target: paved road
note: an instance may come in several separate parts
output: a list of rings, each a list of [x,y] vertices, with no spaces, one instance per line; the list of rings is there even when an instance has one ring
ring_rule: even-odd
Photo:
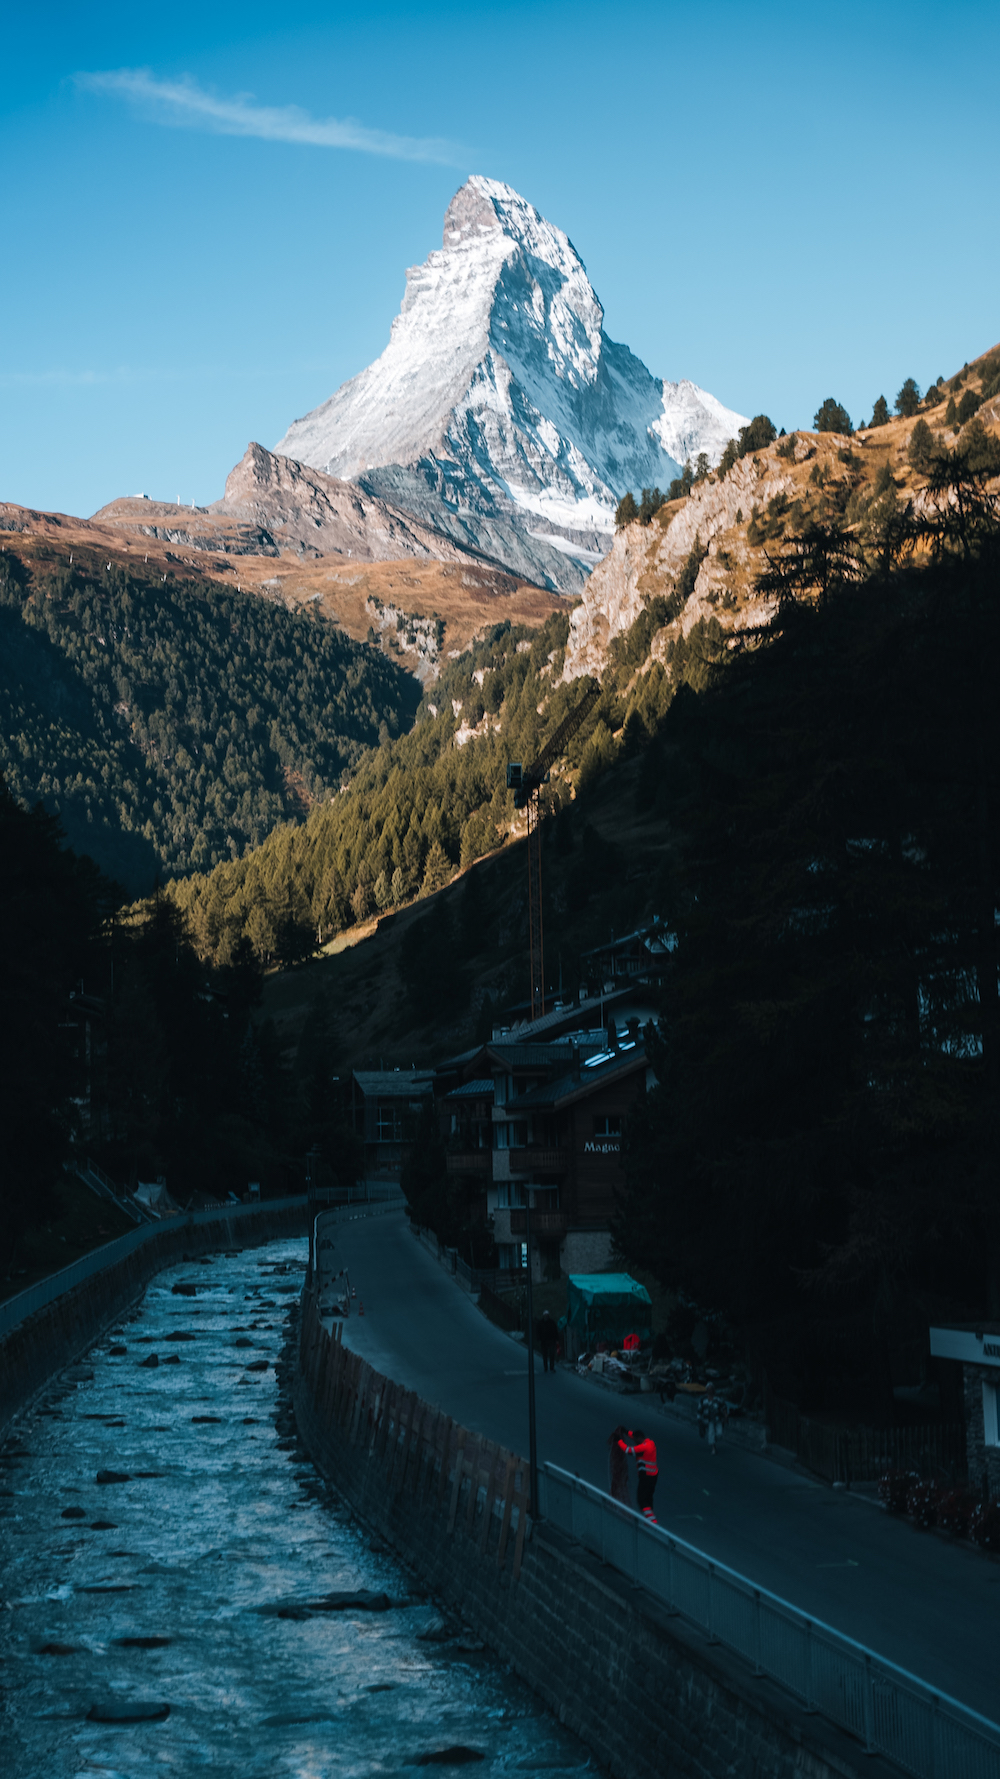
[[[661,1522],[694,1545],[993,1719],[1000,1719],[997,1630],[1000,1613],[1000,1563],[885,1516],[873,1503],[815,1482],[798,1471],[726,1444],[714,1458],[690,1425],[642,1401],[642,1418],[658,1444],[660,1471],[656,1508]],[[347,1321],[343,1339],[376,1367],[471,1428],[525,1454],[527,1450],[526,1357],[523,1348],[493,1326],[413,1236],[402,1215],[357,1222],[334,1231],[337,1266],[347,1264],[365,1314]],[[607,1487],[606,1439],[626,1406],[616,1395],[563,1369],[545,1376],[536,1360],[539,1457]]]

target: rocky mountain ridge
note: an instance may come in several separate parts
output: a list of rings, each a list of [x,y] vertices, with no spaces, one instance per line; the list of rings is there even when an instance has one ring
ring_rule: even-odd
[[[715,463],[744,420],[689,381],[665,383],[604,332],[604,313],[581,260],[568,238],[506,184],[473,175],[452,200],[445,218],[443,246],[407,274],[406,295],[381,358],[287,430],[276,450],[393,502],[467,547],[477,548],[550,586],[573,591],[608,547],[616,504],[626,489],[666,484],[701,451]]]
[[[612,548],[590,577],[581,600],[571,614],[563,678],[604,672],[611,642],[628,631],[655,596],[674,598],[685,567],[700,555],[693,586],[676,616],[654,634],[650,660],[667,663],[672,641],[710,617],[728,634],[764,627],[774,615],[774,601],[756,590],[756,579],[767,566],[767,552],[778,547],[785,514],[798,502],[801,522],[823,504],[846,509],[850,492],[872,483],[887,465],[899,503],[911,501],[916,514],[927,504],[926,475],[913,463],[910,448],[915,428],[923,421],[939,445],[949,446],[962,436],[958,426],[946,425],[944,402],[936,401],[919,412],[849,436],[802,431],[738,460],[722,480],[715,472],[696,484],[687,498],[664,505],[648,525],[635,520],[616,534]],[[1000,355],[996,347],[959,374],[966,389],[982,388]],[[975,418],[989,429],[1000,432],[999,394],[982,403]]]

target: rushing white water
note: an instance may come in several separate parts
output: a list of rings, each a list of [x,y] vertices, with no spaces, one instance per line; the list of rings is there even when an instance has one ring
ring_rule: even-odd
[[[325,1485],[297,1446],[282,1383],[289,1314],[300,1289],[306,1243],[295,1241],[173,1268],[156,1278],[135,1317],[57,1381],[0,1453],[0,1769],[23,1779],[137,1779],[168,1773],[249,1779],[360,1779],[445,1760],[444,1773],[466,1763],[485,1774],[582,1769],[590,1764],[585,1749],[456,1622],[451,1625]],[[160,1714],[149,1721],[107,1721],[144,1712]],[[331,1611],[329,1595],[357,1596]]]

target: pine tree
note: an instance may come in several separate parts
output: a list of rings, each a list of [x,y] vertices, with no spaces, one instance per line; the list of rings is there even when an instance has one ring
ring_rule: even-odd
[[[876,428],[886,425],[890,418],[890,411],[885,396],[880,394],[874,405],[871,424],[872,428]]]
[[[934,435],[926,420],[921,417],[916,422],[911,435],[908,450],[908,458],[910,465],[920,473],[924,473],[931,468],[935,455],[935,442]]]
[[[440,841],[435,839],[429,850],[421,887],[421,895],[426,896],[442,888],[450,881],[453,874],[453,867]]]
[[[814,416],[814,430],[821,432],[828,432],[848,436],[852,435],[853,430],[851,421],[846,409],[835,398],[831,396],[826,398]]]
[[[908,377],[904,382],[896,397],[895,404],[896,412],[904,418],[911,418],[918,410],[921,398],[920,388],[912,377]]]

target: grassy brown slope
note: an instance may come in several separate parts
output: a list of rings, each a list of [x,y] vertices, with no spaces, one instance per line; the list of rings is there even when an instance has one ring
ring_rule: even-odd
[[[924,402],[912,419],[894,418],[880,428],[863,428],[852,437],[799,430],[794,436],[794,456],[788,441],[780,440],[739,460],[722,481],[713,473],[687,497],[667,503],[646,526],[636,521],[616,534],[613,548],[594,571],[572,620],[567,659],[570,674],[602,673],[610,641],[628,630],[653,598],[673,600],[694,549],[701,559],[694,588],[671,623],[664,625],[653,639],[653,658],[668,664],[673,645],[699,622],[715,620],[725,632],[750,631],[771,621],[775,602],[757,591],[756,583],[774,552],[812,520],[822,523],[845,508],[850,494],[873,484],[888,463],[901,503],[911,498],[919,506],[927,479],[909,463],[909,445],[918,420],[926,421],[939,445],[952,448],[959,430],[944,422],[950,396],[960,399],[967,389],[979,394],[1000,360],[1000,348],[992,348],[943,386],[937,403]],[[1000,395],[983,404],[977,417],[991,430],[1000,433]]]
[[[289,551],[277,556],[227,555],[129,533],[111,520],[82,518],[0,502],[0,536],[4,548],[28,562],[54,566],[66,564],[71,553],[79,566],[98,573],[109,562],[126,569],[142,568],[170,579],[201,580],[208,588],[241,589],[295,609],[309,605],[356,640],[364,642],[373,627],[380,646],[405,668],[427,678],[428,652],[407,644],[407,626],[398,631],[394,621],[380,623],[379,604],[404,614],[444,620],[443,655],[459,655],[482,633],[497,622],[538,625],[554,610],[567,607],[567,600],[488,566],[412,560],[351,564],[336,555],[303,560]],[[154,517],[190,524],[191,509],[156,502]]]

